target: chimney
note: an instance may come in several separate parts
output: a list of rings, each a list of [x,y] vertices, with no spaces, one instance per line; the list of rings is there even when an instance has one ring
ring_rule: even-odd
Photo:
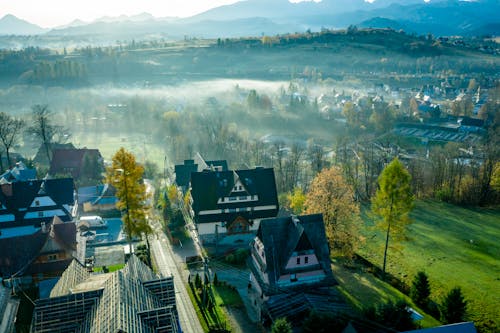
[[[42,233],[47,233],[48,231],[48,229],[45,222],[41,222],[41,229]]]

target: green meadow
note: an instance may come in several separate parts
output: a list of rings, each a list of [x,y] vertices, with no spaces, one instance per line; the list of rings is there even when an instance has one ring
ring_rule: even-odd
[[[469,319],[474,321],[478,325],[493,325],[498,328],[500,323],[500,209],[464,208],[444,203],[432,201],[418,201],[411,215],[413,222],[409,227],[407,240],[400,242],[389,248],[387,271],[410,286],[417,271],[425,271],[429,278],[432,290],[431,298],[439,304],[444,295],[455,286],[459,286],[469,303],[468,310]],[[363,230],[365,240],[358,252],[362,256],[377,266],[382,267],[385,235],[374,227],[374,219],[369,212],[369,205],[363,208],[363,219],[366,226]]]

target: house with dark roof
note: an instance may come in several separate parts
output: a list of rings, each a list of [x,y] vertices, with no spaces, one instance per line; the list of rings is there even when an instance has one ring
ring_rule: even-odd
[[[41,166],[45,166],[49,167],[50,165],[49,161],[47,157],[46,148],[44,144],[42,143],[38,149],[37,152],[33,158],[33,162],[38,165]],[[56,149],[75,149],[75,146],[71,143],[51,143],[49,149],[49,153],[52,159],[52,152]]]
[[[157,275],[133,254],[123,269],[115,272],[104,274],[92,274],[76,260],[72,262],[50,293],[50,298],[40,299],[35,302],[35,307],[32,319],[31,332],[125,332],[132,333],[147,332],[174,333],[181,332],[176,306],[174,284],[173,277],[161,277]]]
[[[259,226],[260,220],[264,218],[275,217],[279,209],[274,172],[272,168],[256,168],[247,170],[225,171],[213,170],[191,173],[191,185],[192,211],[201,241],[205,244],[227,245],[232,246],[239,244],[246,245],[252,240]]]
[[[73,259],[76,251],[76,227],[74,222],[62,222],[58,217],[54,217],[53,222],[49,224],[37,229],[34,233],[6,238],[0,237],[0,253],[4,253],[0,258],[0,277],[23,276],[32,276],[36,278],[58,276],[65,270]]]
[[[251,243],[251,255],[247,263],[251,272],[249,288],[249,294],[253,300],[254,305],[269,316],[289,316],[295,314],[307,312],[311,307],[316,308],[329,303],[336,306],[340,309],[345,309],[346,305],[342,298],[337,295],[333,295],[329,287],[336,284],[330,265],[330,253],[326,236],[324,222],[321,214],[294,216],[261,220],[257,235]],[[311,305],[299,311],[288,306],[293,302],[306,303]],[[333,297],[338,300],[333,303],[329,301]],[[283,313],[276,309],[289,309]]]
[[[204,160],[202,156],[197,152],[195,159],[185,160],[183,164],[175,165],[174,169],[176,178],[175,179],[176,185],[185,192],[190,188],[191,173],[195,172],[210,171],[228,171],[228,165],[226,160],[218,160],[208,161]]]
[[[57,179],[49,179],[22,181],[5,184],[0,184],[0,238],[4,237],[8,234],[14,232],[12,228],[17,228],[22,227],[34,230],[41,227],[42,223],[49,224],[55,216],[59,217],[63,222],[71,221],[76,213],[75,204],[73,178],[59,178]]]
[[[68,175],[76,180],[80,180],[85,177],[89,178],[94,173],[96,173],[94,178],[100,176],[100,170],[104,170],[103,159],[98,149],[90,149],[85,148],[81,149],[54,149],[52,152],[52,157],[49,172],[50,175]]]

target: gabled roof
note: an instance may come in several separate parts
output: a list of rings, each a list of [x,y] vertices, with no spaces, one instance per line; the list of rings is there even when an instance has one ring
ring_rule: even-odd
[[[208,171],[191,173],[191,192],[193,203],[192,207],[198,222],[209,222],[213,219],[220,221],[226,213],[215,216],[203,215],[205,216],[198,216],[199,211],[205,211],[231,209],[262,206],[267,207],[274,207],[267,210],[261,210],[252,212],[252,218],[263,218],[276,216],[278,209],[278,203],[274,172],[272,168],[258,168],[254,169],[229,171]],[[251,201],[245,201],[223,202],[218,200],[230,195],[235,183],[239,178],[245,190],[245,195],[256,196],[257,200]],[[251,212],[241,212],[240,215],[244,215]]]
[[[69,172],[73,178],[78,178],[80,174],[83,164],[85,156],[92,156],[99,160],[103,158],[102,157],[98,149],[88,149],[84,148],[82,149],[54,149],[50,166],[49,172],[51,175],[60,174],[66,174]]]
[[[200,172],[205,170],[220,171],[227,171],[228,169],[228,165],[226,160],[206,160],[202,157],[200,153],[196,153],[194,161],[198,166],[198,170],[196,171]]]
[[[21,274],[27,267],[38,255],[43,246],[45,245],[48,235],[40,230],[32,235],[16,237],[4,238],[0,239],[0,253],[3,253],[0,257],[0,276],[5,277],[9,277],[14,274],[18,273]]]
[[[0,256],[0,276],[9,276],[16,273],[21,274],[39,272],[36,267],[31,267],[34,260],[42,254],[64,251],[71,252],[76,250],[76,227],[74,223],[68,222],[62,222],[58,217],[54,217],[53,222],[49,227],[49,231],[44,233],[42,229],[38,229],[35,233],[16,237],[0,238],[0,251],[3,255]],[[53,268],[59,271],[66,269],[69,262],[59,262]]]
[[[346,303],[344,299],[337,291],[331,290],[322,294],[318,293],[317,294],[300,292],[292,293],[284,293],[271,296],[264,304],[264,310],[271,320],[274,320],[285,317],[297,327],[300,327],[305,317],[312,311],[316,311],[322,313],[347,313],[352,312],[352,308]]]
[[[294,216],[262,220],[257,231],[257,237],[264,246],[264,251],[266,259],[266,269],[271,287],[272,287],[282,274],[286,273],[286,265],[294,252],[302,251],[312,249],[317,258],[320,265],[327,275],[327,279],[333,279],[330,263],[329,250],[323,219],[321,214],[313,214],[315,215]]]
[[[3,183],[8,183],[12,182],[21,181],[36,180],[36,169],[29,168],[21,161],[16,163],[16,166],[11,169],[6,171],[5,173],[0,176],[0,181]]]
[[[45,147],[43,143],[42,143],[33,159],[33,160],[36,164],[43,165],[48,165],[48,162]],[[71,143],[50,143],[50,148],[52,151],[56,149],[75,149],[74,145]]]
[[[15,222],[3,222],[2,227],[11,227],[23,225],[25,213],[31,211],[38,211],[42,209],[36,207],[34,208],[30,207],[37,197],[49,196],[56,205],[51,207],[45,207],[45,209],[52,209],[61,208],[66,205],[70,206],[74,205],[74,186],[72,178],[59,178],[57,179],[52,179],[23,181],[0,185],[0,206],[5,208],[0,210],[2,214],[13,214],[15,217]],[[51,217],[42,217],[34,223],[39,226],[40,221],[51,222]],[[65,221],[71,218],[69,215]]]

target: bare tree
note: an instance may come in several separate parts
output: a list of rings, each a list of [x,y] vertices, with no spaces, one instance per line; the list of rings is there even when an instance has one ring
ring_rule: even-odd
[[[25,126],[25,122],[21,119],[17,119],[3,112],[0,112],[0,140],[5,150],[7,158],[8,165],[9,169],[12,165],[10,157],[10,148],[18,142],[21,129]]]
[[[288,191],[292,190],[296,186],[299,179],[299,174],[301,169],[300,167],[303,156],[306,150],[300,143],[293,143],[290,149],[290,153],[286,162],[285,167],[285,185],[284,190]]]
[[[54,115],[52,111],[51,112],[47,105],[37,105],[32,106],[32,111],[33,125],[28,128],[28,131],[39,139],[44,147],[48,162],[50,165],[51,157],[51,144],[57,142],[64,142],[68,137],[65,133],[64,127],[57,125],[53,125],[53,119]]]

